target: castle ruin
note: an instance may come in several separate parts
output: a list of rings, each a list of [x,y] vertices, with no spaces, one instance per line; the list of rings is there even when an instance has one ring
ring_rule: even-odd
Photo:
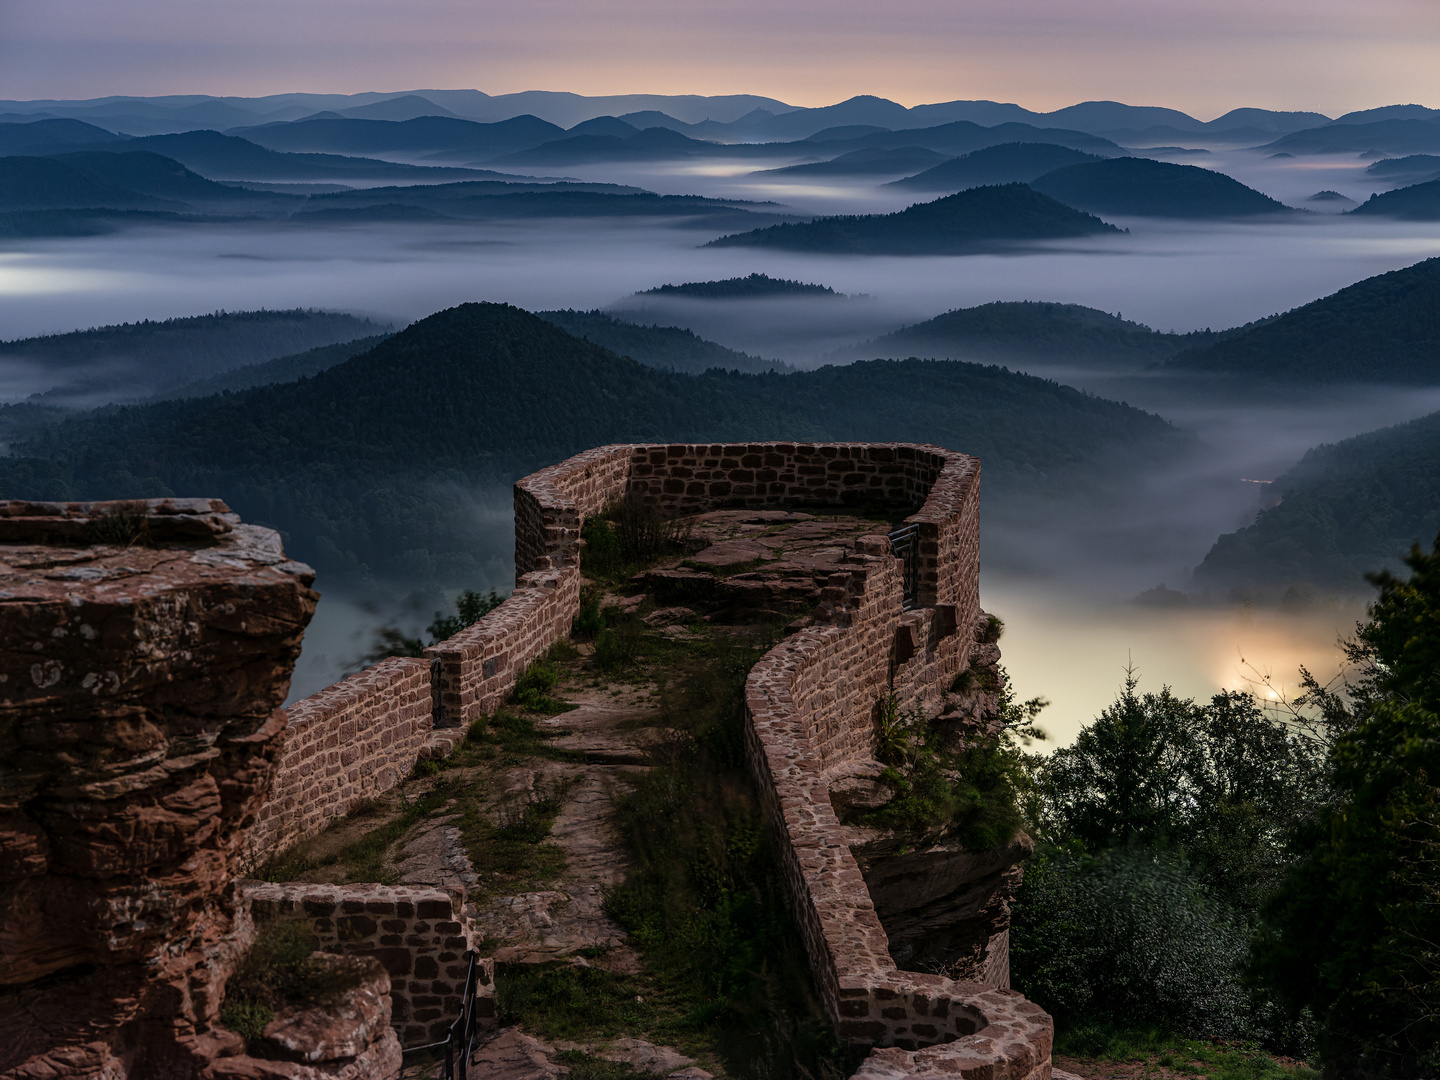
[[[935,446],[887,443],[607,445],[533,474],[515,484],[516,590],[500,607],[418,659],[393,657],[281,711],[290,672],[315,601],[309,569],[285,559],[274,532],[244,525],[215,500],[153,500],[143,504],[0,504],[0,694],[3,698],[0,873],[0,1077],[203,1077],[224,1080],[269,1076],[217,1022],[226,974],[253,937],[254,915],[305,921],[322,947],[366,959],[387,996],[337,1055],[283,1076],[393,1076],[400,1047],[440,1037],[458,1007],[468,953],[479,939],[455,890],[245,882],[257,864],[402,781],[419,760],[449,755],[474,721],[497,710],[529,663],[568,634],[580,607],[582,523],[621,498],[642,498],[677,516],[723,507],[847,506],[863,499],[912,509],[904,530],[914,548],[902,561],[885,533],[860,536],[825,581],[814,616],[756,663],[746,685],[748,762],[782,855],[796,917],[825,1010],[842,1041],[871,1050],[855,1076],[874,1080],[945,1073],[995,1080],[1050,1080],[1051,1018],[1008,986],[1008,926],[1001,889],[1023,849],[989,858],[951,852],[952,881],[900,902],[894,876],[862,869],[834,806],[848,786],[874,774],[874,705],[887,692],[932,715],[943,709],[947,690],[983,649],[978,591],[979,461]],[[984,912],[967,931],[974,960],[968,980],[902,969],[891,945],[954,885],[984,871]],[[488,966],[480,983],[494,995]]]

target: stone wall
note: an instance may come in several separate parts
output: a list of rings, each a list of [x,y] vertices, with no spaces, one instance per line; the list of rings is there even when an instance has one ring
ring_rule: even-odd
[[[433,706],[431,664],[426,660],[395,657],[350,676],[287,709],[288,724],[277,740],[277,768],[273,784],[238,857],[238,868],[245,873],[298,840],[316,835],[359,803],[391,789],[407,776],[427,747],[431,734]]]
[[[932,594],[959,609],[903,612],[899,570],[884,537],[861,537],[851,558],[855,569],[827,590],[829,624],[804,629],[780,644],[756,665],[747,681],[747,747],[763,803],[777,833],[800,927],[827,1009],[841,1038],[854,1045],[877,1046],[856,1075],[871,1080],[940,1071],[985,1076],[995,1080],[1049,1080],[1053,1023],[1048,1015],[1014,991],[899,970],[890,955],[887,937],[830,800],[828,775],[870,753],[876,705],[892,684],[910,705],[946,684],[968,663],[974,617],[960,623],[968,606],[978,564],[972,538],[979,479],[964,461],[951,461],[943,471],[918,517],[931,527]]]
[[[476,946],[463,912],[463,899],[434,888],[401,886],[247,882],[241,887],[257,925],[279,921],[301,921],[312,931],[314,948],[331,953],[375,957],[390,975],[391,1023],[404,1046],[414,1046],[442,1040],[461,1007],[468,967],[467,953]],[[493,961],[483,958],[478,975],[478,1013],[485,1027],[493,1025],[496,1013]]]

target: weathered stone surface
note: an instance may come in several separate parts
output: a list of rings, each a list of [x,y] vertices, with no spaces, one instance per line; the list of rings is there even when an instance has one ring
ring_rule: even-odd
[[[245,947],[248,928],[237,916],[231,886],[235,853],[269,784],[291,671],[316,600],[309,568],[286,559],[275,532],[242,524],[219,500],[170,500],[120,504],[0,504],[0,839],[0,1076],[163,1075],[217,1051],[212,1030],[232,956]]]
[[[389,1030],[391,1014],[391,979],[383,966],[372,957],[347,956],[314,952],[310,962],[325,969],[323,977],[352,984],[345,989],[304,1007],[292,1007],[281,1010],[265,1028],[261,1040],[268,1057],[308,1064],[342,1063],[360,1056]]]

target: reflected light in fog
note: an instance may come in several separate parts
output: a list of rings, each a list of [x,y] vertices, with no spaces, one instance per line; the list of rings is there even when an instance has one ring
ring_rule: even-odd
[[[1045,751],[1071,744],[1081,729],[1116,699],[1123,686],[1127,664],[1134,665],[1141,693],[1168,686],[1180,696],[1204,700],[1221,690],[1243,690],[1271,701],[1299,694],[1299,669],[1303,665],[1324,683],[1339,672],[1342,657],[1336,641],[1354,632],[1356,622],[1364,618],[1364,602],[1359,597],[1323,599],[1306,610],[1291,613],[1237,606],[1158,608],[1111,602],[1065,593],[1061,586],[988,577],[982,584],[982,607],[1005,621],[1006,630],[1000,642],[1002,661],[1020,698],[1043,696],[1051,702],[1039,722],[1051,739],[1035,747]]]

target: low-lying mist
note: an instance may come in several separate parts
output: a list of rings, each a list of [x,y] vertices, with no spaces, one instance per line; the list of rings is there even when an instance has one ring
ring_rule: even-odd
[[[260,308],[316,307],[349,311],[400,325],[462,301],[501,300],[532,310],[605,308],[632,318],[683,326],[731,348],[808,367],[826,362],[829,352],[956,308],[1003,300],[1051,300],[1087,305],[1164,330],[1221,329],[1284,311],[1367,277],[1440,254],[1440,224],[1314,214],[1287,221],[1182,223],[1155,219],[1116,220],[1129,234],[962,257],[859,257],[700,247],[713,235],[664,219],[523,220],[476,223],[385,223],[302,230],[275,223],[135,228],[100,237],[5,242],[0,254],[0,338],[8,339],[111,323]],[[1108,497],[1098,502],[985,498],[983,602],[1008,622],[1004,660],[1022,694],[1051,697],[1050,725],[1062,739],[1113,697],[1129,657],[1151,687],[1165,682],[1194,695],[1236,684],[1241,660],[1291,682],[1301,661],[1323,675],[1337,655],[1332,642],[1361,612],[1351,599],[1301,612],[1239,609],[1216,597],[1162,610],[1131,605],[1130,598],[1159,584],[1191,592],[1188,575],[1220,533],[1245,525],[1265,502],[1264,485],[1313,446],[1440,409],[1440,391],[1345,389],[1293,396],[1231,385],[1219,396],[1147,374],[1032,367],[1035,373],[1156,412],[1194,435],[1193,449],[1160,470],[1146,462],[1116,463]],[[385,582],[386,568],[374,568],[378,586],[367,596],[327,590],[296,675],[294,695],[310,693],[336,678],[368,650],[375,626],[392,623],[419,629],[446,598]],[[865,182],[809,185],[746,177],[728,161],[678,166],[588,168],[583,179],[631,182],[657,191],[774,199],[804,213],[897,210],[915,198]],[[1288,202],[1325,187],[1361,199],[1375,186],[1355,163],[1318,160],[1286,165],[1236,151],[1210,156],[1242,180]],[[848,297],[728,301],[633,297],[653,286],[754,274],[827,284]],[[478,563],[498,569],[474,588],[507,587],[509,495],[489,492],[469,495],[486,526],[475,531]],[[44,371],[0,370],[0,395],[13,402],[44,386]]]

